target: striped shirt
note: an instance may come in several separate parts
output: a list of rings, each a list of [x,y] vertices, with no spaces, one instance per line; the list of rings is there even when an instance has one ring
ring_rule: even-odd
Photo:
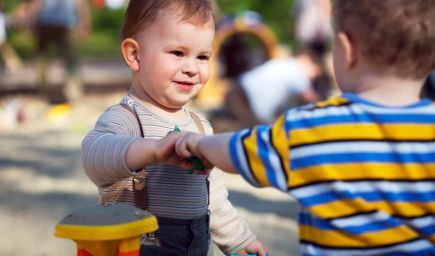
[[[208,178],[204,175],[192,175],[177,167],[165,165],[151,165],[146,167],[147,177],[148,211],[157,216],[185,219],[192,219],[205,215],[210,209],[210,231],[213,240],[225,254],[230,254],[239,251],[256,239],[246,222],[241,220],[237,211],[228,200],[228,191],[225,187],[223,173],[220,169],[213,169]],[[82,162],[84,170],[91,180],[99,187],[100,195],[104,202],[121,202],[135,204],[135,198],[132,185],[133,179],[133,172],[128,169],[125,160],[125,153],[130,144],[141,136],[138,121],[132,112],[120,105],[115,105],[106,110],[99,118],[94,129],[86,135],[82,143]],[[146,138],[157,139],[164,137],[175,128],[175,123],[165,119],[151,111],[147,103],[135,99],[133,106],[141,122],[143,133]],[[200,132],[186,109],[186,123],[178,124],[182,131]],[[212,129],[209,122],[202,116],[198,114],[206,134],[212,134]],[[210,202],[208,206],[207,178],[209,179],[210,189]]]
[[[431,101],[423,100],[411,106],[401,108],[385,107],[374,104],[352,94],[345,94],[320,103],[310,105],[287,111],[275,124],[258,126],[251,130],[241,131],[232,136],[229,147],[233,163],[245,179],[255,186],[271,186],[286,192],[298,200],[300,206],[299,223],[302,255],[309,255],[435,255],[435,107]]]

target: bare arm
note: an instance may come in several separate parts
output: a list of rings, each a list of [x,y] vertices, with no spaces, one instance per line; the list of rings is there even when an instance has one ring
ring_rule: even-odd
[[[89,34],[91,29],[90,22],[90,16],[89,7],[87,1],[88,0],[77,0],[77,7],[79,24],[78,25],[78,33],[81,38],[86,38]]]
[[[27,11],[27,15],[28,25],[33,25],[35,24],[38,17],[39,12],[42,7],[42,0],[32,0],[29,5],[28,3]]]

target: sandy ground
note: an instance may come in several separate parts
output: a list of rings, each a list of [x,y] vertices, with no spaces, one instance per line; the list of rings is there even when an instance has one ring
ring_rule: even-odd
[[[24,106],[27,121],[12,129],[0,131],[0,256],[27,255],[40,256],[75,255],[75,244],[69,240],[55,238],[53,234],[55,225],[65,216],[73,210],[83,207],[97,204],[97,189],[87,178],[83,172],[80,163],[80,144],[84,134],[92,128],[98,115],[108,106],[120,100],[121,93],[98,95],[84,97],[80,106],[74,107],[66,117],[46,114],[50,107],[41,100],[27,97],[18,98]],[[251,187],[239,177],[235,175],[226,175],[226,183],[230,191],[230,199],[263,243],[270,248],[273,255],[298,255],[297,227],[295,222],[297,206],[287,195],[270,189],[256,189]],[[215,256],[224,255],[215,249]],[[2,99],[1,104],[5,104],[8,99]]]

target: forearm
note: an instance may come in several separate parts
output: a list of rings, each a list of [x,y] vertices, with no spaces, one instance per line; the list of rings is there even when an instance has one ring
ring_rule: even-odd
[[[220,134],[212,136],[206,136],[202,138],[198,145],[198,150],[202,156],[210,162],[214,166],[218,167],[226,172],[233,173],[237,173],[233,164],[232,163],[229,151],[229,144],[232,134],[233,133],[223,133],[225,134]]]
[[[82,143],[82,163],[84,171],[95,184],[99,186],[110,184],[126,178],[132,175],[131,169],[128,168],[125,159],[125,155],[128,148],[135,140],[140,140],[140,138],[136,138],[131,136],[111,134],[97,131],[91,131],[85,138]]]
[[[157,140],[147,139],[137,139],[131,143],[126,152],[125,158],[127,167],[131,170],[138,170],[143,169],[146,165],[154,163],[157,161],[154,153],[156,149]]]
[[[42,6],[42,1],[40,0],[34,0],[29,4],[28,9],[28,16],[32,21],[36,21],[38,14]]]
[[[90,22],[90,14],[88,4],[86,0],[79,0],[78,3],[78,7],[80,19],[79,21],[86,25],[87,26],[89,26]]]

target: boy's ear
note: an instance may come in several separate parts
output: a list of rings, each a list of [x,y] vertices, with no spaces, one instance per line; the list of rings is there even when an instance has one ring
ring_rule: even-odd
[[[131,38],[127,38],[122,41],[121,46],[121,51],[124,59],[126,63],[130,68],[133,71],[137,72],[139,69],[139,65],[140,61],[139,54],[140,47],[139,43],[135,40]]]
[[[354,67],[358,60],[358,53],[357,48],[355,44],[351,39],[348,34],[343,32],[339,32],[336,39],[342,47],[346,63],[346,67],[347,69],[351,69]]]

